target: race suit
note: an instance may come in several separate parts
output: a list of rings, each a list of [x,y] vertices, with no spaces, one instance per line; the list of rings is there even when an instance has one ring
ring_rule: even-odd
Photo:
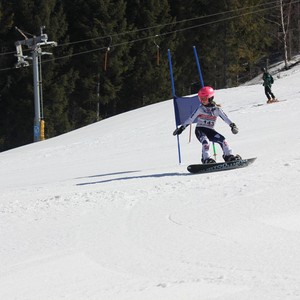
[[[208,106],[201,105],[194,112],[183,124],[184,128],[185,127],[193,123],[197,117],[197,123],[196,127],[195,132],[197,139],[201,142],[202,146],[202,161],[210,157],[209,149],[210,145],[209,141],[217,143],[221,146],[224,156],[232,155],[232,151],[227,142],[224,136],[220,134],[216,131],[214,129],[217,117],[220,117],[223,121],[229,125],[233,123],[223,111],[222,109],[214,104],[209,104]]]

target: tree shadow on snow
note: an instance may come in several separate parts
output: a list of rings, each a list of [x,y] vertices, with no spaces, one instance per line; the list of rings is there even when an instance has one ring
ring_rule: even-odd
[[[149,175],[131,176],[126,176],[114,178],[111,178],[97,181],[89,182],[84,182],[76,184],[78,186],[88,185],[105,183],[117,181],[126,180],[138,179],[151,178],[161,178],[166,177],[183,176],[187,176],[191,174],[185,173],[171,172],[173,173],[150,174]],[[84,178],[89,178],[107,176],[123,174],[130,173],[139,172],[141,171],[128,171],[126,172],[120,172],[104,174],[90,176],[86,177],[81,177]]]

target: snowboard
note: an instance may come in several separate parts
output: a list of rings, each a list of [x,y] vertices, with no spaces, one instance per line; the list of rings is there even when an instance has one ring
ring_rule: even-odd
[[[229,162],[225,162],[206,164],[193,164],[188,166],[187,169],[190,173],[196,174],[203,173],[207,173],[221,171],[229,170],[246,167],[253,163],[256,159],[256,156],[255,158],[243,159]]]
[[[253,105],[254,107],[266,105],[273,104],[275,103],[287,101],[287,99],[285,99],[281,100],[274,101],[267,103],[268,102],[256,104]]]

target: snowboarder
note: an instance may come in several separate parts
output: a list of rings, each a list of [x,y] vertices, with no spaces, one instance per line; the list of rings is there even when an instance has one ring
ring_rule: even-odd
[[[210,141],[217,143],[221,146],[223,153],[223,158],[226,162],[238,160],[242,158],[238,155],[233,155],[232,150],[228,144],[224,136],[215,131],[214,128],[216,121],[217,117],[219,117],[230,126],[233,134],[237,134],[238,130],[237,126],[231,121],[223,111],[219,105],[215,103],[214,98],[215,93],[213,88],[209,86],[205,86],[198,91],[198,97],[200,102],[199,106],[189,118],[179,127],[173,132],[173,135],[180,135],[187,126],[193,123],[193,122],[197,117],[197,123],[195,131],[195,135],[202,145],[202,157],[201,161],[205,164],[210,163],[215,163],[215,159],[211,158],[209,150],[210,146],[209,140]]]
[[[263,84],[265,92],[265,94],[268,100],[267,99],[267,103],[277,102],[278,101],[274,95],[271,90],[272,85],[274,82],[274,80],[272,76],[266,69],[267,68],[262,68],[263,74],[262,78],[263,80]]]

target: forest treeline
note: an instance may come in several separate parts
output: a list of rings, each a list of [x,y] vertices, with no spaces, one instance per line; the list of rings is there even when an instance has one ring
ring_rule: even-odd
[[[199,77],[192,46],[196,46],[205,84],[214,86],[216,89],[235,86],[255,76],[260,72],[260,68],[275,59],[282,59],[284,29],[288,29],[288,56],[299,52],[299,1],[283,0],[268,1],[256,0],[226,0],[222,1],[192,0],[187,2],[176,0],[49,0],[45,1],[33,0],[0,1],[0,151],[6,150],[33,142],[34,100],[32,62],[28,67],[14,68],[17,61],[15,42],[41,35],[41,27],[48,36],[48,41],[58,42],[56,47],[42,47],[42,52],[40,69],[42,73],[42,115],[45,120],[45,129],[46,139],[125,111],[172,98],[172,93],[167,53],[169,48],[172,56],[176,93],[179,96],[195,93],[200,87]],[[283,9],[286,28],[280,22],[281,7]],[[31,50],[23,46],[23,55],[31,56]]]

